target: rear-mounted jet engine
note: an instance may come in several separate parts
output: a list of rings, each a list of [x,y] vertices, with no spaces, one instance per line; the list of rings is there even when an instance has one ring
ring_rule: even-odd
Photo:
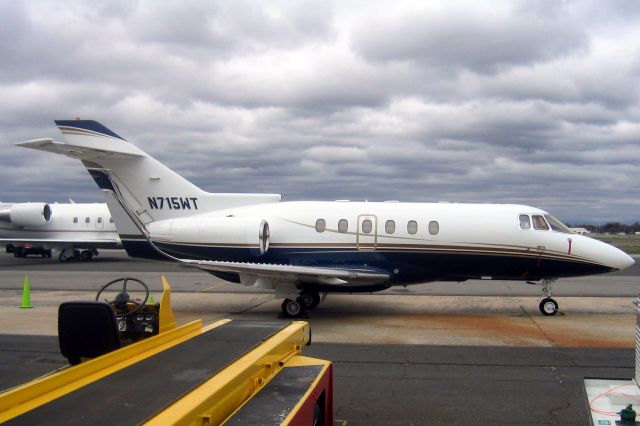
[[[254,255],[259,256],[265,254],[269,248],[269,226],[267,221],[258,218],[220,217],[204,217],[200,218],[188,217],[153,222],[148,225],[149,236],[154,242],[180,245],[185,244],[201,244],[209,246],[230,248],[249,249]]]

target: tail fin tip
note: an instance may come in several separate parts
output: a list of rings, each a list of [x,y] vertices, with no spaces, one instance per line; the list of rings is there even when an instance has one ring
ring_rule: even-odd
[[[126,141],[125,139],[97,121],[91,120],[55,120],[55,123],[63,134],[85,134],[94,136],[99,135],[103,135],[120,139]]]

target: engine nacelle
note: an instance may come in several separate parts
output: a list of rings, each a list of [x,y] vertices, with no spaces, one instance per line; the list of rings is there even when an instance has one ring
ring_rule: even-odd
[[[196,244],[204,246],[209,245],[211,246],[248,249],[260,255],[265,254],[269,248],[269,226],[267,220],[252,218],[222,217],[185,217],[154,222],[148,225],[151,239],[155,241],[183,244]]]
[[[52,212],[50,206],[46,203],[17,203],[11,205],[4,209],[0,210],[0,220],[9,222],[16,226],[41,226],[50,222]]]

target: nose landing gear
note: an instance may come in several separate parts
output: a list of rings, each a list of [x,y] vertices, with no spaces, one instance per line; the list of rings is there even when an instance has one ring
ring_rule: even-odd
[[[539,308],[542,314],[546,316],[551,316],[556,314],[558,310],[558,305],[556,301],[552,298],[545,298],[539,303]]]
[[[556,279],[542,279],[542,286],[543,298],[539,304],[539,309],[541,313],[545,316],[551,316],[555,315],[558,311],[558,304],[552,297],[552,286]]]

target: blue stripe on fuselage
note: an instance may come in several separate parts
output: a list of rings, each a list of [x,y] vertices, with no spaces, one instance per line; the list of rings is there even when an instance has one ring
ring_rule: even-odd
[[[189,259],[279,264],[346,269],[361,269],[386,273],[392,277],[387,284],[397,285],[446,280],[451,281],[479,278],[489,276],[495,279],[514,280],[536,280],[552,277],[556,278],[610,272],[611,268],[589,263],[547,258],[516,256],[506,254],[450,253],[438,253],[401,251],[362,251],[339,248],[286,248],[272,247],[265,255],[259,256],[256,249],[182,245],[166,243],[155,243],[157,247],[175,257]],[[147,241],[123,241],[123,245],[131,256],[153,258],[157,259],[162,257]]]

